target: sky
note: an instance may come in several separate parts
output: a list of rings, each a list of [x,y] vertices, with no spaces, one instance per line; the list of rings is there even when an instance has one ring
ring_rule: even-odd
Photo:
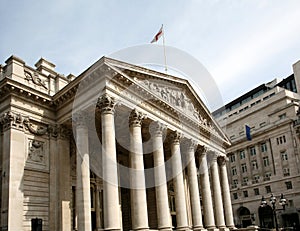
[[[1,0],[0,17],[0,63],[5,65],[5,60],[13,54],[23,59],[27,65],[33,66],[42,57],[54,63],[58,72],[66,75],[70,73],[78,75],[100,58],[126,48],[139,45],[148,44],[164,23],[165,45],[182,50],[201,62],[214,79],[222,96],[223,102],[227,103],[257,86],[277,78],[282,79],[293,73],[292,65],[300,59],[300,1],[296,0],[166,0],[72,0],[28,0],[24,1],[10,0]],[[201,81],[199,76],[199,85]],[[158,44],[162,43],[161,39]]]

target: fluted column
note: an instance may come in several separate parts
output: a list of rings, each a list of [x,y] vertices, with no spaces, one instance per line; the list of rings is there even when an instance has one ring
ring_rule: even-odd
[[[131,205],[132,227],[133,230],[145,230],[149,229],[148,221],[147,204],[146,192],[145,181],[144,164],[143,159],[143,146],[142,139],[141,126],[143,118],[143,114],[135,110],[133,110],[130,115],[129,122],[131,136],[130,137],[130,162],[131,172],[130,176],[131,186]]]
[[[188,178],[190,193],[190,197],[192,210],[193,230],[199,230],[203,229],[202,216],[201,208],[200,203],[200,199],[198,182],[197,171],[195,161],[195,152],[196,142],[190,139],[185,142],[186,154],[187,157],[189,161],[187,168],[188,172]]]
[[[221,186],[223,198],[226,226],[231,229],[235,228],[233,216],[231,200],[227,173],[226,164],[226,157],[224,156],[220,156],[218,159],[219,168],[220,170]]]
[[[152,122],[153,124],[154,131],[152,132],[153,146],[154,170],[155,181],[156,201],[157,212],[158,230],[172,230],[170,217],[170,213],[168,201],[168,193],[166,176],[164,155],[163,142],[162,136],[163,132],[166,127],[162,124],[158,122]]]
[[[186,204],[185,191],[184,182],[183,180],[182,165],[180,147],[180,140],[182,136],[179,132],[175,131],[176,132],[171,133],[171,140],[172,170],[174,178],[173,179],[174,187],[175,191],[175,195],[176,217],[177,225],[176,229],[179,230],[187,230],[189,229],[188,225],[187,212]]]
[[[220,179],[218,169],[217,159],[218,158],[214,157],[211,163],[211,173],[212,183],[213,195],[215,211],[216,226],[220,229],[222,229],[226,228],[224,217],[224,212],[222,198],[222,193],[220,185]]]
[[[197,149],[197,151],[199,158],[199,165],[200,177],[201,191],[203,206],[204,217],[205,227],[209,230],[213,230],[216,228],[215,225],[214,214],[213,207],[211,190],[210,186],[209,175],[207,163],[207,157],[206,155],[208,150],[204,147],[202,147]]]
[[[100,110],[101,114],[102,134],[102,156],[103,178],[103,199],[104,221],[104,230],[121,230],[119,201],[118,178],[118,173],[116,157],[115,129],[114,116],[115,102],[113,98],[106,94],[98,99],[97,106]]]
[[[80,112],[74,115],[76,126],[76,137],[77,153],[76,152],[77,159],[76,166],[77,182],[76,191],[77,198],[76,196],[77,220],[78,230],[82,230],[91,231],[92,228],[91,223],[91,212],[90,189],[90,170],[89,163],[88,128],[86,124],[87,116],[84,112]]]

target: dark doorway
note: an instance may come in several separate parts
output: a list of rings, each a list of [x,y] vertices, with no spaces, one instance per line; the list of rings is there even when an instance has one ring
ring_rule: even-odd
[[[241,222],[241,227],[244,228],[248,227],[248,226],[252,225],[251,215],[250,214],[250,210],[247,208],[243,206],[238,209],[239,218]]]
[[[132,230],[131,214],[131,210],[130,208],[131,204],[130,199],[130,190],[126,188],[121,188],[121,200],[122,212],[122,216],[123,230],[126,231]]]
[[[92,230],[95,230],[96,228],[96,212],[94,211],[91,212],[92,226]]]
[[[285,213],[287,214],[282,214],[282,220],[283,224],[282,222],[283,227],[290,227],[299,228],[295,230],[299,230],[300,229],[299,222],[299,217],[297,213]]]

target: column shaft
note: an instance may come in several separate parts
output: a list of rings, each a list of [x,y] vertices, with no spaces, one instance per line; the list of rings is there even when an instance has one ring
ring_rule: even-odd
[[[102,223],[102,213],[101,208],[100,193],[99,186],[96,186],[95,195],[96,193],[95,198],[96,206],[95,210],[96,214],[96,230],[98,231],[103,230]]]
[[[130,176],[131,184],[131,205],[132,227],[133,230],[145,230],[149,229],[148,220],[147,203],[146,192],[145,179],[144,168],[143,153],[142,138],[141,127],[142,115],[134,109],[130,116],[130,130],[131,134],[130,141],[130,162],[131,172]]]
[[[234,222],[232,208],[231,200],[230,195],[230,191],[229,187],[228,180],[226,165],[226,161],[224,160],[225,161],[220,164],[220,169],[221,185],[223,197],[224,207],[225,216],[226,226],[230,228],[234,228],[235,227]]]
[[[156,130],[153,135],[153,148],[154,168],[155,182],[156,200],[157,212],[158,230],[172,230],[170,217],[170,213],[168,201],[168,193],[166,176],[165,167],[164,153],[163,144],[162,133],[164,128],[162,124],[156,122],[155,127]]]
[[[209,179],[208,167],[207,164],[206,153],[204,153],[200,155],[200,171],[201,175],[200,176],[201,188],[201,192],[203,205],[204,215],[205,227],[209,230],[214,229],[215,227],[214,212],[213,210],[212,197]]]
[[[76,165],[77,173],[77,196],[76,201],[78,217],[78,230],[82,230],[91,231],[92,227],[91,226],[91,212],[90,189],[90,172],[89,161],[88,138],[88,130],[86,126],[82,125],[77,125],[76,129],[77,161]]]
[[[172,170],[174,178],[173,179],[175,194],[176,216],[177,225],[176,229],[179,230],[187,230],[189,229],[188,224],[187,213],[185,193],[185,190],[183,178],[182,167],[181,156],[179,138],[180,140],[180,134],[176,132],[172,134],[171,152],[172,158]]]
[[[189,145],[187,152],[187,156],[189,161],[188,168],[188,177],[189,183],[190,195],[192,211],[193,229],[196,230],[203,229],[202,216],[201,208],[200,203],[200,199],[198,182],[197,171],[195,161],[194,151],[195,151],[194,147],[195,147],[193,143],[189,143],[188,145]]]
[[[218,169],[218,165],[216,160],[213,160],[212,163],[211,167],[211,171],[213,194],[215,210],[215,214],[216,224],[218,228],[224,228],[226,227],[224,217],[224,212],[221,191],[219,174]]]

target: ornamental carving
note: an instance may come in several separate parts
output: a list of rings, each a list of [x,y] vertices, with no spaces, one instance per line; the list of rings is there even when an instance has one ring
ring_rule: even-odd
[[[163,133],[166,132],[167,126],[164,124],[158,121],[154,121],[150,123],[150,133],[153,135],[158,136],[162,136]]]
[[[53,125],[49,125],[48,128],[49,135],[54,138],[69,138],[69,137],[71,133],[71,131],[64,125],[55,124]]]
[[[29,140],[28,149],[28,160],[32,162],[44,163],[45,156],[44,149],[44,142],[39,141],[35,140]]]
[[[219,166],[224,166],[226,164],[227,158],[224,156],[218,156],[217,158],[217,162]]]
[[[114,113],[115,109],[115,105],[116,105],[115,99],[107,94],[105,94],[98,98],[97,104],[97,108],[100,109],[101,113]]]
[[[25,79],[25,80],[30,81],[31,81],[36,85],[40,86],[46,89],[48,89],[46,85],[46,81],[41,79],[39,76],[40,75],[36,72],[33,73],[33,74],[27,71],[24,71]]]
[[[145,115],[144,114],[140,112],[135,109],[131,111],[129,118],[129,125],[132,126],[141,126],[142,124],[142,122],[145,117]]]
[[[27,117],[23,122],[26,128],[33,134],[40,136],[45,135],[48,131],[48,126],[42,126],[35,124],[31,123],[29,119]]]
[[[189,151],[194,151],[198,143],[198,142],[192,139],[186,139],[182,144],[185,149]]]
[[[17,113],[19,114],[9,111],[5,113],[0,117],[0,123],[2,126],[3,130],[5,130],[13,127],[14,128],[19,129],[23,129],[23,122],[24,120],[21,114]]]
[[[170,137],[170,141],[173,143],[179,143],[183,137],[183,134],[177,131],[173,131],[172,133],[171,131]]]

